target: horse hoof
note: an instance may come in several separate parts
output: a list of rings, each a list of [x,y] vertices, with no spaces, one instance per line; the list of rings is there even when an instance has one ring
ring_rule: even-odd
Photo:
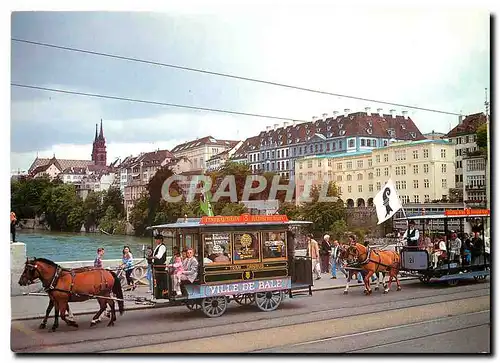
[[[374,290],[377,291],[379,290],[379,287],[375,287]]]
[[[110,321],[112,322],[109,322],[107,326],[109,327],[114,326],[114,322]]]
[[[348,291],[344,291],[343,294],[343,295],[347,295],[348,293]]]
[[[95,322],[91,322],[90,325],[90,327],[93,327],[98,324]]]
[[[401,287],[397,287],[397,291],[401,291],[403,289]]]
[[[41,323],[39,327],[39,329],[45,329],[46,328],[46,324],[45,323]]]
[[[56,331],[56,327],[52,327],[49,331],[50,332],[55,332]]]
[[[383,293],[385,294],[388,294],[388,291],[386,290],[385,289]]]

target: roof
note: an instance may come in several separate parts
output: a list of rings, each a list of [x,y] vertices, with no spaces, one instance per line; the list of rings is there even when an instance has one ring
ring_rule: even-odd
[[[362,151],[348,152],[338,153],[320,154],[308,156],[303,157],[298,159],[298,161],[303,160],[319,158],[330,158],[353,157],[360,156],[364,155],[371,154],[374,150],[360,150]],[[419,144],[440,144],[453,146],[453,144],[446,140],[439,140],[423,139],[425,140],[412,141],[398,142],[391,144],[388,146],[382,147],[375,149],[375,150],[379,150],[397,147],[418,145]]]
[[[61,172],[64,174],[86,174],[86,168],[76,167],[72,167],[70,168],[65,169]]]
[[[478,127],[486,122],[486,115],[482,112],[480,113],[472,114],[465,117],[465,119],[450,131],[446,136],[447,138],[476,133]]]
[[[260,142],[260,137],[258,136],[252,136],[254,137],[247,138],[238,149],[232,156],[231,159],[246,159],[249,151],[255,150],[259,148]]]
[[[40,166],[50,164],[51,160],[55,159],[59,164],[61,170],[65,170],[72,167],[81,167],[85,168],[89,165],[94,165],[94,162],[90,160],[84,160],[62,159],[56,159],[55,157],[51,158],[39,158],[37,157],[31,166],[28,171],[29,173],[33,173],[34,169]]]
[[[219,159],[229,154],[230,149],[227,149],[222,152],[215,155],[214,155],[208,159],[208,161],[212,160]]]
[[[151,226],[146,228],[147,230],[158,229],[190,228],[195,228],[200,227],[204,228],[219,227],[219,228],[224,227],[224,228],[231,227],[248,227],[271,226],[278,226],[301,225],[306,225],[311,224],[314,222],[304,221],[299,221],[277,222],[261,222],[249,223],[215,224],[200,224],[201,219],[192,218],[185,222],[179,222],[167,224],[157,225]]]
[[[406,117],[399,115],[395,116],[375,113],[357,112],[346,115],[342,115],[321,119],[315,121],[280,127],[272,130],[263,131],[258,135],[259,139],[258,146],[263,145],[270,145],[283,146],[302,143],[307,141],[316,135],[320,135],[329,139],[339,137],[346,137],[359,136],[385,138],[394,138],[400,140],[421,140],[425,138],[410,117]],[[395,132],[390,135],[390,131]]]
[[[480,214],[460,215],[452,215],[448,216],[443,214],[434,214],[432,215],[427,215],[411,216],[404,218],[395,218],[396,221],[409,220],[429,220],[450,219],[454,219],[475,218],[488,218],[491,216],[487,215]]]
[[[174,147],[171,151],[173,153],[182,152],[191,149],[206,145],[223,146],[230,149],[234,147],[239,141],[231,140],[220,140],[216,139],[211,136],[207,136],[202,138],[186,142],[178,145]]]

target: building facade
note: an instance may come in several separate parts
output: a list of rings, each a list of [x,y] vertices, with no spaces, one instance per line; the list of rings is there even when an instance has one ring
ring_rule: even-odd
[[[449,189],[455,187],[455,157],[453,144],[444,140],[423,140],[411,142],[393,142],[387,146],[371,150],[314,155],[305,157],[296,161],[295,167],[297,175],[295,182],[297,195],[302,195],[307,185],[316,185],[320,186],[329,181],[334,181],[339,189],[342,198],[348,207],[361,207],[373,205],[373,199],[388,179],[392,179],[395,185],[403,204],[414,203],[428,203],[434,201],[446,201],[449,197]]]
[[[403,141],[415,141],[425,139],[405,110],[402,115],[396,115],[395,110],[391,110],[389,115],[383,113],[381,108],[376,113],[372,113],[370,108],[366,108],[364,112],[351,113],[349,109],[345,109],[343,116],[334,111],[332,118],[323,113],[323,119],[313,118],[312,122],[299,123],[295,122],[290,124],[286,122],[281,126],[275,123],[274,127],[269,126],[258,135],[258,142],[248,150],[247,161],[254,173],[269,171],[294,180],[297,173],[295,169],[296,160],[306,156],[322,154],[337,154],[361,152],[387,146],[390,140]]]
[[[455,167],[456,177],[455,175],[457,188],[463,188],[467,182],[464,178],[464,171],[466,168],[464,159],[471,153],[473,154],[479,150],[477,143],[477,138],[476,133],[479,126],[486,123],[486,116],[483,112],[469,115],[464,118],[460,117],[459,120],[459,124],[450,131],[450,132],[444,136],[451,141],[455,146],[456,168]],[[487,172],[484,169],[484,178]],[[467,198],[464,192],[464,200]]]
[[[178,159],[187,160],[186,166],[181,168],[181,172],[194,171],[198,171],[203,174],[207,169],[207,161],[216,155],[224,151],[233,149],[237,145],[239,141],[229,140],[220,140],[216,139],[211,136],[201,138],[175,146],[171,151],[174,156]]]
[[[243,141],[239,141],[233,148],[224,150],[224,151],[211,157],[211,158],[207,160],[206,166],[206,170],[207,172],[211,172],[215,171],[219,169],[229,160],[233,157],[233,156],[243,144]]]

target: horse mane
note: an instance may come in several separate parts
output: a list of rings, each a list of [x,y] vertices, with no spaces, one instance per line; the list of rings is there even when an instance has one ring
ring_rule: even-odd
[[[54,267],[55,267],[59,266],[54,262],[50,260],[43,258],[35,258],[35,261],[39,261],[45,263]]]

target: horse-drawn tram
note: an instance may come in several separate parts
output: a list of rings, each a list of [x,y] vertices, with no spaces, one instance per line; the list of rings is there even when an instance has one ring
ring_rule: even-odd
[[[304,295],[293,291],[305,290],[307,295],[312,295],[312,267],[310,258],[294,256],[296,244],[305,243],[305,234],[304,227],[313,222],[299,221],[289,221],[286,215],[253,215],[245,214],[240,216],[222,216],[179,219],[176,223],[152,226],[147,228],[153,231],[153,255],[160,256],[160,248],[166,248],[165,257],[155,258],[153,267],[154,287],[154,301],[156,305],[185,305],[192,310],[201,309],[207,317],[219,317],[225,312],[230,301],[243,305],[255,304],[261,311],[271,311],[277,308],[285,297]],[[180,264],[179,253],[186,254],[186,259]]]
[[[412,216],[398,219],[417,223],[416,229],[420,230],[421,238],[418,246],[403,246],[401,252],[401,259],[402,263],[401,270],[402,274],[408,276],[417,276],[423,283],[438,282],[445,282],[451,286],[457,285],[460,280],[468,279],[483,280],[490,275],[490,265],[484,232],[485,220],[490,217],[490,210],[477,210],[466,209],[462,210],[446,210],[444,214]],[[459,230],[448,230],[451,222],[459,226]],[[466,232],[472,233],[472,237],[466,236]]]

